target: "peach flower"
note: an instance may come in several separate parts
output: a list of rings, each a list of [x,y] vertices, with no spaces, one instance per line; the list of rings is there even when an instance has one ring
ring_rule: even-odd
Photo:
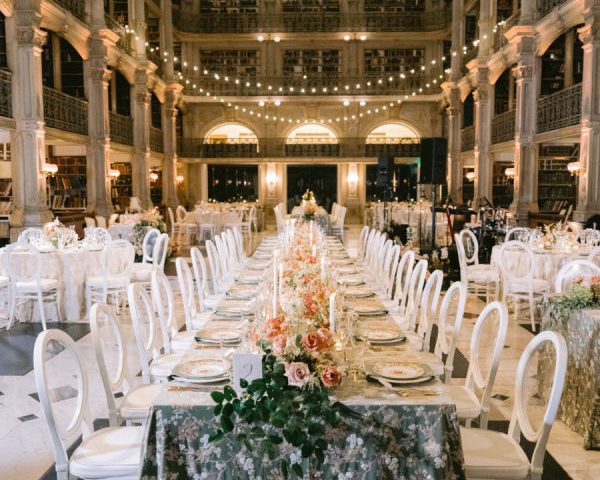
[[[304,385],[309,379],[310,375],[310,370],[307,364],[303,362],[291,362],[285,364],[285,375],[288,379],[288,384],[291,386],[296,386],[300,387]]]
[[[286,347],[287,343],[287,337],[284,335],[278,335],[273,339],[272,344],[272,348],[273,352],[277,355],[281,355],[284,351]]]
[[[276,317],[269,320],[268,321],[265,327],[265,334],[267,339],[271,340],[278,336],[286,333],[288,325],[282,314]]]
[[[326,366],[321,373],[321,379],[325,387],[329,388],[340,384],[342,379],[342,373],[334,367],[330,366]]]

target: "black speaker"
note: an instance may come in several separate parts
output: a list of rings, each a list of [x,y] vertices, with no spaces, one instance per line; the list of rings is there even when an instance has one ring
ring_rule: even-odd
[[[378,159],[377,184],[380,187],[385,187],[390,186],[393,176],[394,160],[392,157],[384,156],[380,156]]]
[[[446,184],[447,146],[447,139],[438,137],[436,138],[421,138],[421,157],[419,183],[426,184]]]

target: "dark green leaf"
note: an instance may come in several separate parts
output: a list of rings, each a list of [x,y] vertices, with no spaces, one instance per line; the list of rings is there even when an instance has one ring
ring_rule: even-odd
[[[249,384],[247,380],[243,378],[241,378],[239,382],[241,388],[247,388]]]
[[[324,433],[324,429],[323,425],[320,424],[315,422],[309,422],[308,427],[308,433],[311,435],[319,435]]]
[[[214,407],[213,412],[215,416],[221,415],[220,414],[222,410],[222,405],[223,404],[219,403]]]
[[[237,395],[236,393],[231,386],[228,385],[224,387],[224,392],[225,397],[227,400],[231,400],[237,397]]]
[[[234,410],[234,408],[232,404],[230,403],[225,403],[224,405],[223,403],[222,416],[229,417],[231,416]]]
[[[283,459],[281,461],[281,471],[284,478],[285,479],[289,478],[288,477],[288,464],[287,460]]]
[[[296,463],[292,465],[292,471],[300,478],[304,477],[303,476],[303,470],[301,466],[301,465]]]
[[[217,403],[222,403],[225,397],[224,393],[220,391],[214,391],[210,393],[211,398]]]
[[[217,431],[210,434],[209,437],[209,442],[213,442],[217,441],[222,438],[223,434],[223,431],[219,430],[217,430]]]
[[[272,443],[277,445],[282,443],[283,441],[283,437],[282,439],[279,435],[271,434],[267,436]]]
[[[313,445],[309,442],[307,442],[302,445],[301,451],[303,458],[307,458],[311,456],[314,450]]]
[[[221,416],[220,419],[220,423],[221,427],[225,433],[230,432],[232,431],[234,427],[233,423],[229,417],[225,416]]]

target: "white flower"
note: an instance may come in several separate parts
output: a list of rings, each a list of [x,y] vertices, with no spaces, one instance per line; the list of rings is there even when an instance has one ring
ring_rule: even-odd
[[[426,454],[427,455],[432,458],[436,459],[440,457],[441,451],[441,445],[433,440],[428,440],[423,446],[423,448]]]
[[[448,258],[448,249],[447,247],[443,247],[441,250],[441,259],[445,260],[446,259]]]

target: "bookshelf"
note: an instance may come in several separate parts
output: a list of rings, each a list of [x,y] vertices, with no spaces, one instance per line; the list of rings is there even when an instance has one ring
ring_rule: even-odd
[[[48,207],[55,212],[76,212],[85,211],[87,204],[87,189],[86,160],[86,156],[71,156],[67,157],[49,157],[48,162],[58,165],[58,171],[55,175],[47,177],[47,195]]]
[[[258,0],[200,0],[200,14],[213,14],[226,13],[230,14],[239,13],[258,13]]]
[[[514,187],[514,180],[506,176],[505,173],[506,168],[515,166],[513,163],[495,162],[493,166],[492,193],[493,196],[492,201],[495,207],[508,208],[513,201]]]
[[[366,0],[364,6],[366,12],[391,13],[400,13],[407,12],[424,11],[425,7],[425,0]]]
[[[540,144],[538,176],[538,205],[540,213],[556,213],[570,205],[575,206],[577,194],[577,177],[568,172],[567,167],[568,163],[577,161],[579,154],[579,144],[557,145],[546,145]]]
[[[469,180],[466,176],[468,172],[472,172],[475,170],[472,168],[466,168],[463,170],[462,185],[462,191],[463,203],[466,204],[474,199],[474,180]]]
[[[199,50],[201,70],[205,69],[212,73],[219,73],[225,75],[248,77],[255,77],[258,73],[260,65],[260,52],[257,50]]]
[[[309,74],[320,74],[330,76],[337,76],[341,71],[340,50],[285,50],[283,60],[283,73],[287,76],[293,76]]]
[[[117,211],[124,211],[129,204],[130,197],[133,195],[132,188],[132,167],[131,163],[112,163],[111,168],[120,171],[120,176],[113,180],[112,179],[111,192],[112,203]]]
[[[157,174],[158,178],[154,181],[151,181],[150,186],[150,195],[152,203],[156,206],[162,204],[162,195],[163,191],[162,184],[162,169],[152,169],[152,172]]]
[[[335,13],[340,12],[340,0],[283,0],[282,5],[282,12],[308,13]]]
[[[415,73],[421,73],[420,67],[424,64],[424,49],[367,49],[364,54],[365,68],[365,74],[372,74],[397,73],[404,73],[409,74],[411,69],[415,68]]]

